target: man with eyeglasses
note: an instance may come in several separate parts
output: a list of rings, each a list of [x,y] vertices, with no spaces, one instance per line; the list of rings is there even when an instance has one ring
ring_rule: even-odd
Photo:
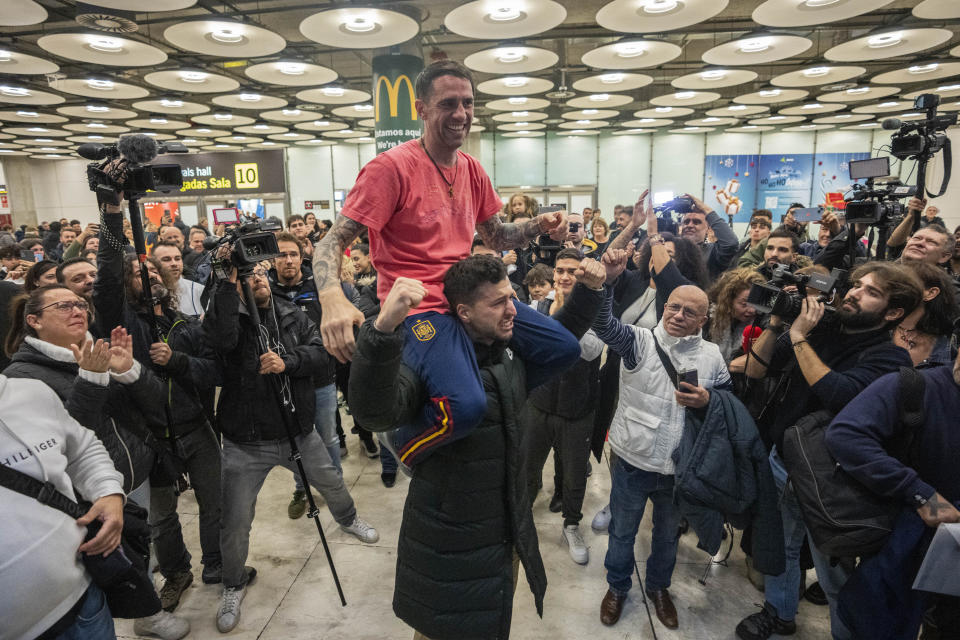
[[[618,458],[612,468],[609,539],[605,563],[609,588],[601,603],[600,618],[604,625],[613,625],[618,621],[632,583],[635,541],[648,499],[653,503],[653,523],[651,551],[646,564],[645,592],[653,603],[659,620],[668,628],[675,629],[679,623],[676,610],[668,591],[677,555],[680,516],[673,497],[675,465],[672,454],[680,443],[687,409],[703,409],[709,402],[711,388],[730,388],[731,381],[719,348],[703,338],[701,330],[707,318],[708,298],[702,290],[692,284],[675,288],[667,300],[661,320],[653,330],[621,323],[612,313],[612,290],[608,288],[606,298],[593,327],[600,339],[622,358],[620,374],[620,400],[610,428],[609,443]],[[675,385],[667,371],[666,358],[681,381]]]
[[[692,241],[700,247],[706,264],[711,282],[717,279],[728,266],[738,248],[739,244],[736,236],[727,223],[714,211],[710,209],[698,198],[690,194],[686,194],[693,202],[693,210],[683,215],[680,224],[679,235]],[[707,242],[707,230],[712,229],[716,238],[716,242]]]

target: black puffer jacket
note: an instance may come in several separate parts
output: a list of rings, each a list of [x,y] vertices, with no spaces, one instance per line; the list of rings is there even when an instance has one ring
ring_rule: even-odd
[[[111,380],[109,386],[103,386],[78,377],[78,367],[75,363],[56,360],[25,342],[11,358],[11,363],[3,372],[7,377],[37,379],[47,384],[62,400],[69,414],[81,424],[95,432],[106,448],[117,470],[123,474],[125,494],[130,492],[148,478],[157,460],[156,448],[160,446],[155,436],[147,430],[144,412],[162,412],[163,389],[161,381],[145,369],[141,368],[141,375],[135,383],[125,385]],[[145,444],[149,440],[155,448]]]
[[[505,639],[509,637],[513,598],[512,555],[516,553],[522,564],[540,616],[547,583],[528,496],[521,452],[523,425],[517,420],[527,395],[526,383],[530,366],[502,345],[474,345],[487,400],[487,411],[482,422],[470,436],[440,448],[415,468],[404,509],[399,542],[393,606],[396,614],[416,630],[436,640]],[[355,418],[371,430],[380,431],[415,420],[428,396],[419,378],[401,362],[404,334],[399,330],[387,335],[374,329],[372,318],[362,325],[352,366],[349,400]],[[583,336],[597,311],[602,294],[577,285],[568,303],[554,317],[577,337]]]

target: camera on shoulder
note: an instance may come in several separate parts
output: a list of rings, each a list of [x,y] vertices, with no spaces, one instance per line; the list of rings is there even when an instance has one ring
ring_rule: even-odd
[[[819,293],[818,300],[822,302],[830,302],[836,294],[839,286],[845,279],[846,271],[836,268],[828,275],[819,273],[797,274],[790,272],[788,265],[781,264],[774,267],[771,279],[766,283],[756,283],[752,285],[746,302],[760,314],[767,315],[775,315],[787,321],[795,320],[802,312],[802,302],[809,294],[808,288]],[[783,288],[791,285],[797,287],[797,293],[788,292]],[[825,310],[829,313],[836,311],[832,306],[826,305]]]

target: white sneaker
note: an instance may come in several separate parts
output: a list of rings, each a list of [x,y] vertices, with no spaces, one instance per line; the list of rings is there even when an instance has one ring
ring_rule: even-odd
[[[380,539],[377,530],[357,516],[355,516],[354,521],[348,526],[340,525],[341,530],[354,536],[364,543],[375,543]]]
[[[608,502],[595,516],[592,521],[591,526],[594,531],[598,533],[607,532],[611,518],[610,506]]]
[[[139,636],[154,636],[166,640],[178,640],[186,636],[190,631],[190,624],[186,619],[178,617],[166,611],[162,610],[155,614],[148,617],[136,619],[134,623],[134,632]]]
[[[575,563],[583,565],[587,564],[589,559],[589,551],[581,534],[578,525],[569,525],[563,527],[562,532],[563,541],[569,546],[569,552],[570,556]]]
[[[237,625],[239,621],[241,610],[241,604],[244,598],[246,589],[246,584],[245,586],[234,588],[224,587],[222,595],[221,604],[217,613],[217,628],[222,633],[226,633],[234,629]]]

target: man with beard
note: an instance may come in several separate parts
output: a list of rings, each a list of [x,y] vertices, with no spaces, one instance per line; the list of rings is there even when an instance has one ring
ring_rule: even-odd
[[[799,556],[806,529],[793,492],[786,489],[786,471],[780,454],[785,430],[804,416],[822,409],[838,412],[879,376],[913,366],[909,354],[891,342],[890,330],[921,302],[923,290],[922,284],[912,270],[905,266],[884,262],[869,262],[856,269],[849,277],[852,285],[836,312],[825,317],[825,305],[812,295],[803,301],[801,313],[789,327],[780,316],[771,315],[769,326],[753,345],[746,369],[747,376],[756,379],[770,377],[779,379],[758,421],[761,436],[771,451],[770,464],[782,496],[780,504],[784,530],[787,569],[779,576],[766,576],[765,602],[761,611],[742,620],[735,631],[742,640],[765,640],[772,634],[788,635],[795,632],[800,577]],[[844,565],[834,565],[810,543],[819,582],[830,602],[833,637],[838,640],[850,636],[835,614],[837,594],[848,576]]]
[[[85,259],[77,257],[65,260],[56,268],[56,275],[58,283],[65,285],[74,293],[90,302],[97,273],[96,265]]]
[[[204,309],[201,298],[204,288],[201,284],[183,277],[184,271],[184,260],[180,249],[175,243],[167,241],[159,241],[154,247],[152,254],[159,262],[163,278],[171,280],[175,283],[170,290],[176,294],[177,302],[177,308],[181,313],[196,318],[202,316]]]
[[[168,384],[167,405],[163,415],[147,415],[148,426],[181,462],[194,488],[199,510],[199,530],[203,564],[202,579],[207,585],[221,582],[220,525],[220,449],[214,432],[204,413],[202,396],[219,383],[219,370],[212,351],[206,346],[199,321],[176,311],[172,306],[171,291],[177,283],[169,277],[163,280],[159,261],[151,256],[146,261],[151,289],[152,304],[144,300],[139,264],[135,256],[129,256],[117,239],[123,237],[123,208],[106,204],[104,213],[103,240],[98,251],[99,273],[93,289],[93,302],[97,312],[96,325],[101,337],[110,336],[107,327],[125,326],[133,339],[134,356],[142,366],[149,367]],[[156,470],[151,476],[149,524],[160,570],[166,581],[160,592],[162,607],[172,612],[179,603],[181,595],[192,582],[191,557],[185,545],[177,512],[177,478]]]
[[[727,267],[739,246],[739,242],[736,236],[727,223],[715,212],[707,207],[700,199],[690,194],[685,195],[693,201],[693,210],[683,215],[680,224],[680,235],[692,241],[700,247],[708,270],[709,277],[711,282],[715,281]],[[707,230],[712,229],[717,241],[712,243],[707,242]]]

